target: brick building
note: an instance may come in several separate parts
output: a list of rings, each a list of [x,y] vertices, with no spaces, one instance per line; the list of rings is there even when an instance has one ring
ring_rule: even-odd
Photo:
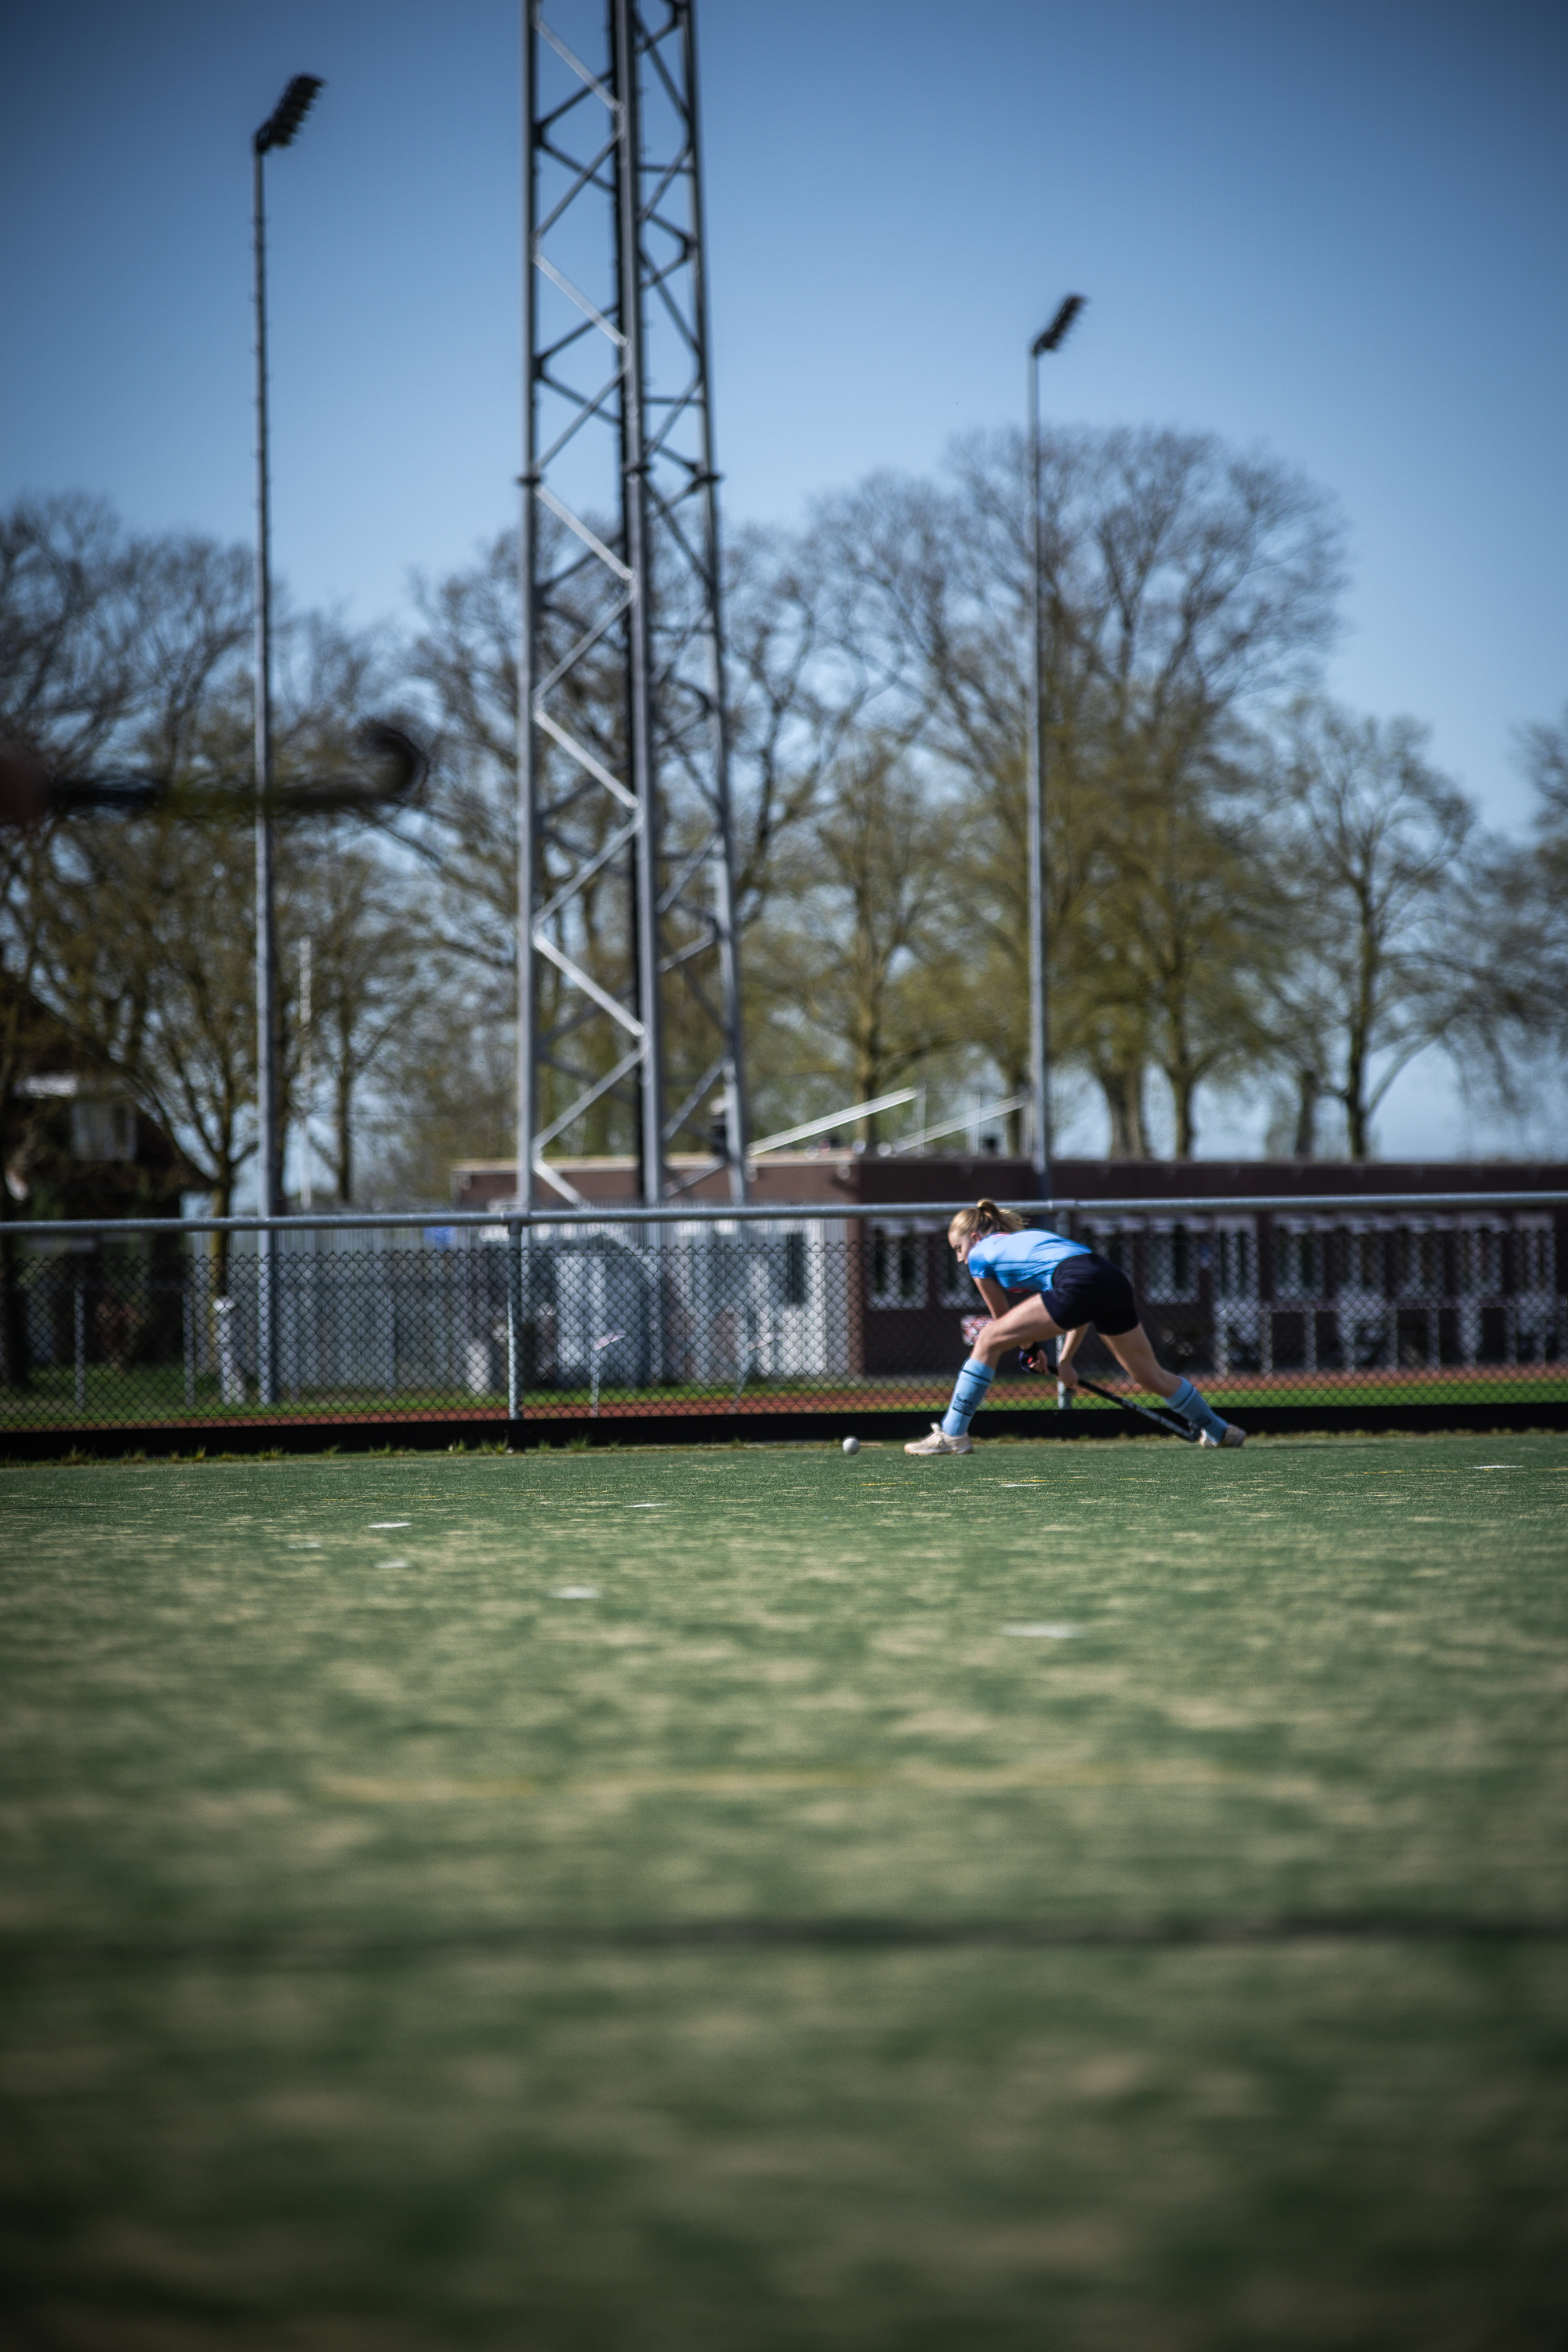
[[[1568,1353],[1563,1273],[1568,1267],[1568,1213],[1513,1196],[1568,1192],[1568,1167],[1561,1163],[1058,1160],[1052,1220],[1127,1268],[1157,1349],[1172,1364],[1230,1374],[1311,1373],[1562,1360]],[[852,1375],[904,1374],[952,1363],[957,1319],[976,1306],[973,1286],[948,1250],[940,1204],[989,1196],[1024,1205],[1037,1195],[1034,1170],[1016,1159],[864,1156],[841,1150],[771,1155],[756,1166],[752,1202],[777,1212],[768,1282],[780,1315],[796,1311]],[[560,1162],[558,1172],[586,1206],[634,1201],[636,1164],[628,1159]],[[512,1162],[468,1162],[453,1170],[456,1205],[479,1208],[514,1199]],[[839,1202],[864,1209],[886,1202],[888,1216],[803,1222],[792,1240],[789,1209]],[[729,1236],[697,1223],[679,1231],[683,1251],[729,1245]],[[689,1198],[710,1208],[728,1197],[721,1172],[692,1183]],[[1401,1195],[1431,1198],[1433,1207],[1387,1205]],[[842,1296],[815,1301],[818,1282]]]

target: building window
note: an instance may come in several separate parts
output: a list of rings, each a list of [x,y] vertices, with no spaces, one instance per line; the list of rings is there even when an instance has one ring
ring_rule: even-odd
[[[83,1161],[133,1161],[136,1149],[136,1118],[133,1105],[121,1099],[86,1097],[73,1101],[70,1108],[70,1143],[72,1158]]]
[[[1521,1223],[1515,1231],[1516,1261],[1518,1271],[1516,1288],[1519,1292],[1551,1291],[1554,1282],[1554,1255],[1552,1232],[1548,1224],[1528,1225]]]
[[[1473,1228],[1462,1233],[1459,1257],[1459,1288],[1465,1294],[1501,1295],[1504,1286],[1503,1234],[1498,1228]]]
[[[1214,1237],[1213,1253],[1216,1297],[1223,1300],[1250,1299],[1256,1296],[1256,1234],[1250,1230],[1233,1227],[1218,1229]]]
[[[784,1234],[781,1291],[782,1304],[787,1307],[804,1307],[807,1302],[806,1236],[801,1233],[794,1232]]]
[[[1345,1261],[1344,1288],[1384,1297],[1385,1286],[1385,1237],[1383,1233],[1373,1231],[1352,1231],[1344,1235]]]
[[[1276,1227],[1275,1237],[1276,1293],[1279,1297],[1316,1297],[1321,1293],[1320,1235],[1311,1229]]]
[[[1131,1277],[1132,1272],[1132,1234],[1120,1230],[1088,1228],[1080,1236],[1094,1252]]]
[[[943,1305],[976,1307],[980,1303],[973,1280],[944,1237],[941,1246],[941,1300]]]
[[[1443,1292],[1442,1234],[1430,1229],[1404,1231],[1399,1237],[1400,1288],[1402,1295],[1412,1297],[1436,1297]]]
[[[1194,1297],[1196,1287],[1193,1236],[1184,1226],[1177,1226],[1169,1230],[1151,1232],[1146,1240],[1146,1292],[1151,1298],[1162,1300],[1183,1300]]]
[[[926,1297],[925,1236],[913,1231],[875,1226],[870,1236],[871,1278],[871,1305],[875,1307],[910,1307],[923,1306]]]

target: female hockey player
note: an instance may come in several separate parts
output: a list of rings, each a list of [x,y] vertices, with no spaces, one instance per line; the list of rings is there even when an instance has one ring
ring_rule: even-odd
[[[1071,1359],[1092,1324],[1135,1385],[1153,1392],[1197,1430],[1205,1445],[1239,1447],[1245,1433],[1219,1417],[1191,1382],[1161,1368],[1141,1323],[1131,1286],[1121,1270],[1079,1242],[1026,1224],[1022,1217],[986,1199],[954,1217],[947,1236],[955,1255],[973,1277],[991,1317],[973,1340],[971,1356],[960,1370],[949,1411],[925,1439],[905,1444],[906,1454],[925,1457],[964,1454],[973,1450],[968,1429],[994,1379],[997,1363],[1010,1349],[1018,1348],[1028,1360],[1053,1339],[1058,1342],[1058,1376],[1069,1390],[1077,1384]]]

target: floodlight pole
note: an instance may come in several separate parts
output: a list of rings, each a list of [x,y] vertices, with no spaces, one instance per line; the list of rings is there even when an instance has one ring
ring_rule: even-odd
[[[258,1214],[271,1217],[276,1205],[276,949],[272,828],[268,797],[271,782],[269,486],[264,184],[263,152],[258,137],[253,151],[253,222],[255,338],[256,481],[254,757],[256,794],[256,939],[258,1143]]]
[[[1030,514],[1030,650],[1027,799],[1028,808],[1030,1085],[1034,1110],[1033,1159],[1043,1199],[1051,1196],[1052,1139],[1048,1087],[1049,1054],[1047,933],[1048,918],[1044,743],[1044,528],[1041,506],[1041,457],[1039,403],[1039,359],[1059,348],[1084,302],[1083,296],[1068,295],[1047,327],[1030,344],[1028,355],[1028,456]]]
[[[255,572],[254,767],[257,802],[255,945],[257,1028],[258,1214],[266,1219],[276,1213],[279,1198],[278,1004],[274,859],[269,793],[272,782],[271,736],[269,475],[264,157],[272,147],[289,146],[321,84],[316,76],[295,76],[272,113],[252,137],[257,530]],[[266,1230],[258,1234],[258,1402],[270,1405],[277,1397],[277,1335],[273,1291],[273,1234]]]

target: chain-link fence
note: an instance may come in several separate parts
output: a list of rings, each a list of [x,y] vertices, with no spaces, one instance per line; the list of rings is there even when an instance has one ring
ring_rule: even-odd
[[[945,1242],[951,1204],[889,1208],[496,1213],[442,1223],[406,1216],[251,1222],[0,1226],[0,1453],[7,1432],[183,1433],[192,1445],[222,1444],[225,1429],[315,1429],[323,1444],[360,1425],[434,1424],[515,1443],[658,1421],[660,1433],[701,1435],[765,1415],[771,1433],[837,1413],[866,1434],[944,1406],[978,1297]],[[1568,1407],[1568,1193],[1385,1199],[1018,1204],[1028,1216],[1079,1236],[1130,1273],[1156,1351],[1242,1421],[1310,1408],[1325,1423],[1410,1406],[1472,1420],[1474,1407]],[[1056,1384],[1004,1365],[986,1411],[992,1427],[1058,1414]],[[1120,1382],[1111,1357],[1091,1341],[1079,1367]],[[1075,1411],[1115,1412],[1081,1398]]]

